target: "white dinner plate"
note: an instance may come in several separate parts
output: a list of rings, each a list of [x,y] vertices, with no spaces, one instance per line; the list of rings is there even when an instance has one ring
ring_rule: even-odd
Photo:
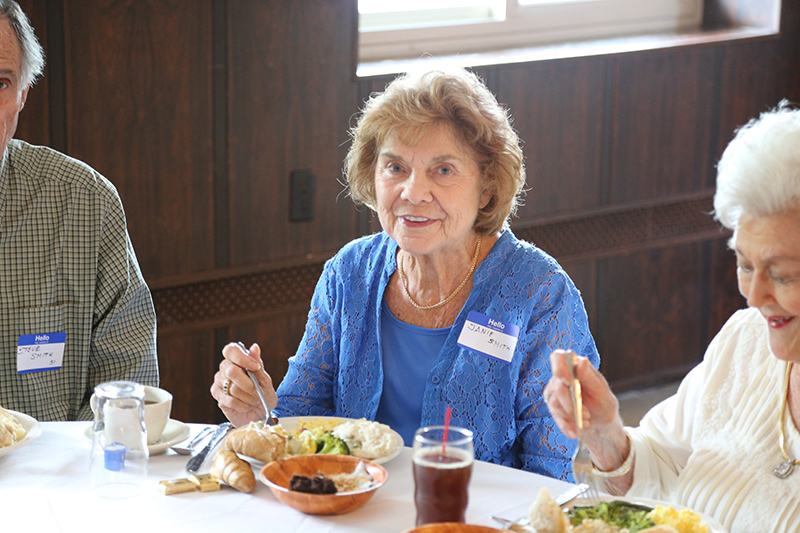
[[[22,424],[26,431],[25,437],[12,445],[0,448],[0,457],[8,454],[15,450],[26,446],[37,439],[41,434],[41,427],[38,421],[28,415],[12,410],[6,410],[11,414]]]
[[[281,426],[288,432],[298,429],[299,420],[339,420],[343,423],[357,420],[355,419],[340,417],[316,416],[291,417],[283,417],[279,419]],[[395,442],[394,446],[388,455],[374,459],[369,460],[380,465],[393,459],[399,455],[403,448],[404,442],[401,436],[396,431],[391,430],[394,435]]]
[[[609,502],[614,501],[623,501],[655,508],[657,506],[671,506],[677,510],[687,509],[687,507],[672,503],[667,502],[642,498],[628,497],[623,497],[606,495],[600,497],[600,500]],[[701,519],[708,529],[708,533],[727,533],[727,530],[717,521],[711,517],[700,512],[694,511]],[[580,499],[575,499],[564,507],[570,509],[573,507],[582,505]]]
[[[163,454],[171,447],[187,439],[190,433],[190,428],[184,423],[173,419],[169,419],[161,436],[157,442],[148,446],[150,456]],[[84,432],[84,437],[91,442],[94,436],[92,424],[89,424]]]

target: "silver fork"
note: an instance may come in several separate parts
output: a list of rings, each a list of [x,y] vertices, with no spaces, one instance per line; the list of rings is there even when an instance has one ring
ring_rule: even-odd
[[[566,356],[566,363],[571,376],[570,385],[570,390],[576,422],[578,445],[572,460],[573,475],[577,484],[588,484],[588,489],[582,493],[583,502],[587,505],[593,505],[600,500],[593,471],[593,467],[589,451],[585,446],[583,440],[582,398],[580,381],[575,376],[574,369],[577,355],[573,352],[568,352]]]

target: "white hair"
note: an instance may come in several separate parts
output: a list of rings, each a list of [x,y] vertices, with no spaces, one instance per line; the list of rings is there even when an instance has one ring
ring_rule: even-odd
[[[742,213],[754,216],[772,215],[800,209],[800,109],[792,109],[785,99],[773,110],[764,113],[738,130],[734,138],[727,146],[718,164],[717,187],[714,202],[715,217],[727,228],[735,230]]]

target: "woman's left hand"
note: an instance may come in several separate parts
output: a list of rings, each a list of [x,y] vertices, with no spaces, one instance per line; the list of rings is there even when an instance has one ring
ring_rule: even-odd
[[[584,357],[576,357],[575,375],[580,382],[583,410],[583,434],[584,442],[591,452],[594,464],[604,470],[613,470],[621,464],[630,451],[630,447],[619,412],[619,403],[602,374]],[[557,350],[551,354],[550,361],[553,375],[544,390],[543,396],[552,416],[563,433],[571,438],[577,438],[576,423],[569,387],[571,376],[566,364],[567,351]]]

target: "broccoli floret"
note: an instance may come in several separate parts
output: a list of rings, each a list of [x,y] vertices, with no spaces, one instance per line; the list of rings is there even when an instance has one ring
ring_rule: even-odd
[[[329,432],[321,432],[316,439],[317,447],[316,454],[329,454],[350,455],[349,447],[344,440],[334,436]]]

